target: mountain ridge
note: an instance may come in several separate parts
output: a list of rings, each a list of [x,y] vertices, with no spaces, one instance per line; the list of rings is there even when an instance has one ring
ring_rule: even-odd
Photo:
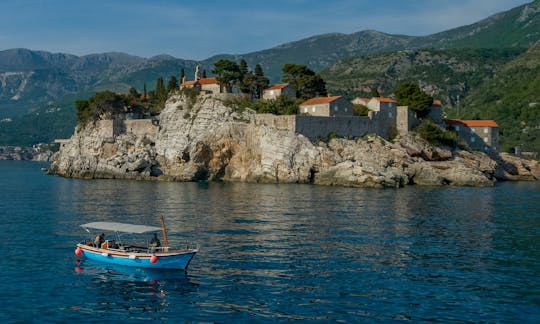
[[[191,79],[196,65],[200,64],[202,69],[210,72],[215,62],[220,59],[231,59],[237,61],[243,57],[252,69],[256,64],[261,64],[266,75],[274,82],[279,82],[281,78],[281,69],[284,63],[305,64],[314,70],[319,71],[343,59],[380,53],[426,48],[470,46],[505,47],[526,48],[529,43],[540,38],[540,0],[535,1],[491,16],[477,23],[426,36],[393,35],[373,30],[365,30],[349,34],[339,33],[326,33],[283,44],[264,50],[242,54],[221,54],[199,61],[179,59],[166,54],[162,54],[147,58],[116,52],[78,56],[71,54],[36,51],[21,48],[0,51],[0,120],[10,120],[29,113],[34,114],[48,110],[51,105],[55,105],[60,109],[74,109],[73,103],[68,104],[63,100],[66,96],[84,98],[95,91],[110,90],[120,92],[127,92],[130,86],[134,86],[141,92],[145,83],[149,91],[154,88],[156,77],[174,75],[178,77],[180,69],[184,68],[187,79]],[[7,131],[5,123],[0,122],[0,135]],[[507,35],[494,41],[492,35],[494,34]],[[69,119],[68,123],[75,126],[75,120]],[[61,132],[53,137],[62,137]]]

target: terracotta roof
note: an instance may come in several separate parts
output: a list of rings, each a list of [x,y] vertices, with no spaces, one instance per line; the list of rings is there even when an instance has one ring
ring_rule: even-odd
[[[199,84],[199,82],[197,81],[186,81],[181,84],[182,86],[195,85]]]
[[[441,101],[439,100],[434,100],[432,104],[434,106],[442,106]]]
[[[216,79],[218,78],[212,77],[214,78],[202,78],[197,81],[201,84],[217,84],[220,82]]]
[[[287,83],[283,83],[285,84],[276,84],[269,87],[264,90],[273,90],[282,89],[288,86],[289,84]]]
[[[330,103],[342,97],[340,96],[334,96],[330,97],[318,97],[310,99],[302,103],[301,105],[313,105],[317,104]]]
[[[393,99],[389,98],[377,97],[372,98],[380,102],[395,103],[397,103],[397,101]]]
[[[445,121],[449,124],[459,124],[464,125],[468,127],[499,127],[497,123],[493,120],[466,120],[452,119],[448,119]]]

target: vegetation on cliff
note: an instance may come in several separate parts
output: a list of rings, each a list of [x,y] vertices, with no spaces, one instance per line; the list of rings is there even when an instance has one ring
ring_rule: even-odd
[[[470,95],[461,102],[456,108],[449,111],[449,116],[458,116],[468,119],[480,118],[496,120],[500,127],[501,151],[507,151],[516,146],[521,146],[523,151],[529,151],[540,152],[540,41],[528,51],[522,55],[502,66],[492,78],[477,88],[473,89]]]

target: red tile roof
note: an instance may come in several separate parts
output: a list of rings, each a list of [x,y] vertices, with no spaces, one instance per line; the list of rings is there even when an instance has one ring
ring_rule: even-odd
[[[201,84],[197,81],[186,81],[181,84],[183,86],[193,85],[196,85]]]
[[[397,103],[397,101],[393,99],[389,98],[377,97],[372,98],[380,102],[395,103]]]
[[[468,127],[494,127],[498,128],[499,127],[497,123],[493,120],[467,120],[451,119],[447,119],[446,122],[450,124],[457,124],[464,125]]]
[[[434,100],[432,104],[434,106],[442,106],[442,104],[440,100]]]
[[[186,81],[181,84],[183,86],[195,85],[212,84],[219,84],[219,80],[218,82],[217,78],[200,78],[202,79],[191,81]]]
[[[212,77],[214,78],[202,78],[197,81],[201,84],[217,84],[220,82],[216,79],[218,78]]]
[[[302,103],[301,105],[313,105],[317,104],[330,103],[342,97],[340,96],[334,96],[330,97],[318,97],[310,99]]]
[[[265,89],[266,90],[273,90],[282,89],[288,86],[289,84],[287,83],[283,83],[285,84],[279,84],[273,85]]]

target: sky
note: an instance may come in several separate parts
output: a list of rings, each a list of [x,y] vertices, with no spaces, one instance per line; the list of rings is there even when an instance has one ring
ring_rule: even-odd
[[[121,52],[144,57],[166,54],[185,59],[202,60],[218,54],[241,54],[270,48],[285,43],[320,34],[336,32],[349,33],[370,29],[392,34],[400,34],[416,36],[427,35],[476,22],[496,13],[527,3],[532,0],[298,0],[206,0],[199,1],[171,0],[0,0],[0,50],[15,48],[24,48],[81,55],[108,52]]]

